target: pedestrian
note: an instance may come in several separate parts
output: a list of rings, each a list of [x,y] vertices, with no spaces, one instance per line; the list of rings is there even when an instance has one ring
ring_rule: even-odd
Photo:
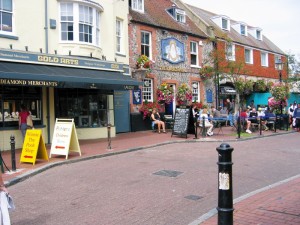
[[[294,110],[293,117],[293,126],[298,130],[296,131],[300,131],[300,103],[298,103],[298,105],[296,109]]]
[[[158,128],[158,133],[161,133],[161,130],[162,128],[163,130],[162,132],[165,133],[166,133],[165,126],[165,124],[162,120],[161,122],[160,115],[155,107],[152,111],[151,118],[153,126],[156,124]]]
[[[232,102],[231,102],[229,98],[227,98],[227,105],[228,117],[230,124],[231,127],[235,126],[234,125],[234,119],[233,114],[234,116],[234,106]]]
[[[297,107],[297,104],[295,100],[293,104],[290,104],[290,106],[288,110],[289,118],[289,124],[291,125],[293,122],[293,117],[294,111]]]
[[[23,142],[26,134],[26,131],[28,127],[27,126],[27,117],[31,115],[30,114],[25,105],[23,104],[21,104],[21,110],[19,114],[19,131],[20,129],[22,134],[23,140]]]

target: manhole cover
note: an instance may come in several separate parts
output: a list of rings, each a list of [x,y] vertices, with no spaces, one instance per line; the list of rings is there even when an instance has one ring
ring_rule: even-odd
[[[183,197],[190,200],[198,201],[197,200],[204,198],[201,196],[194,195],[190,195],[188,196]]]
[[[176,177],[181,174],[183,173],[183,172],[171,170],[163,170],[153,173],[154,175],[158,175],[170,177]]]

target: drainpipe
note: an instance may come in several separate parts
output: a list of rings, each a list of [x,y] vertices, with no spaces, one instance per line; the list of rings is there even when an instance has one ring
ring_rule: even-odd
[[[47,55],[48,51],[48,0],[45,0],[45,28],[44,26],[45,32],[45,52]]]
[[[46,90],[46,98],[47,116],[46,115],[47,121],[47,131],[48,135],[47,140],[48,138],[48,144],[50,144],[51,143],[50,138],[50,98],[49,87],[47,87]],[[45,28],[44,26],[45,32],[45,52],[47,55],[49,51],[48,48],[48,14],[48,0],[45,0]]]

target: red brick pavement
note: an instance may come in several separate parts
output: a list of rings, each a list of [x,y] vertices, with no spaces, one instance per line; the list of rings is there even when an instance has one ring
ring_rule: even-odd
[[[300,175],[295,178],[284,183],[272,188],[256,194],[239,202],[234,205],[234,209],[233,217],[235,225],[282,225],[300,225]],[[203,225],[216,225],[218,222],[218,214],[200,224]]]
[[[37,160],[35,165],[19,162],[21,153],[21,149],[16,149],[16,160],[17,172],[3,174],[3,178],[7,184],[12,184],[19,181],[42,168],[47,168],[47,166],[66,162],[75,161],[79,159],[97,156],[103,156],[107,154],[115,154],[123,151],[127,151],[170,143],[186,141],[190,142],[195,141],[233,141],[237,139],[236,131],[229,127],[224,127],[219,133],[211,137],[202,137],[200,134],[199,139],[194,139],[195,135],[189,134],[187,138],[181,137],[175,135],[172,137],[170,132],[166,134],[160,134],[149,131],[136,132],[119,134],[111,140],[111,149],[108,149],[108,139],[103,139],[79,141],[82,154],[81,158],[77,153],[71,153],[67,161],[64,156],[53,156],[49,161],[41,160]],[[234,219],[234,224],[242,224],[271,225],[284,224],[291,225],[300,224],[300,177],[294,180],[255,195],[235,204]],[[240,139],[251,138],[255,138],[285,133],[288,131],[279,131],[276,133],[269,131],[261,134],[257,132]],[[4,151],[1,155],[8,167],[11,168],[11,156],[10,151]],[[203,223],[204,225],[217,224],[217,214]],[[47,144],[48,155],[51,146]],[[215,134],[219,131],[215,129]]]

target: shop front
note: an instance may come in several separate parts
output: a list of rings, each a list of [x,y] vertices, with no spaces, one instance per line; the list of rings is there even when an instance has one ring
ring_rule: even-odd
[[[118,121],[118,117],[115,116],[115,93],[120,91],[125,93],[138,88],[139,83],[131,78],[128,74],[128,66],[121,63],[103,61],[92,59],[86,59],[70,57],[23,52],[16,52],[8,50],[0,50],[0,149],[5,150],[10,149],[10,135],[15,136],[16,144],[16,148],[22,147],[23,140],[20,132],[18,128],[18,115],[21,104],[25,104],[32,115],[35,129],[41,129],[45,143],[51,143],[54,125],[56,118],[73,118],[75,123],[79,140],[86,139],[94,139],[107,137],[107,123],[112,125],[111,131],[113,137],[118,132],[115,125]],[[129,105],[129,97],[127,101],[124,105]],[[125,126],[130,127],[130,120]],[[119,126],[117,129],[126,130]]]

